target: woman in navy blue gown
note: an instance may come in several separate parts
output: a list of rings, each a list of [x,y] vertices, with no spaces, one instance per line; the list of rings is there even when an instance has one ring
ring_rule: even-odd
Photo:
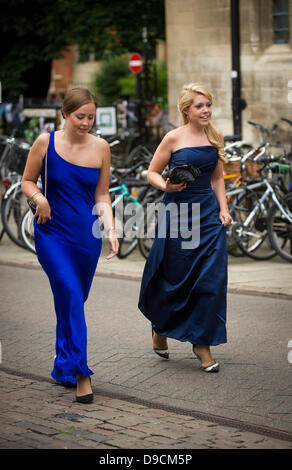
[[[165,192],[163,203],[165,210],[158,213],[158,222],[156,236],[144,268],[139,300],[139,308],[152,324],[153,349],[159,356],[168,359],[169,355],[167,337],[190,342],[194,353],[201,361],[201,368],[207,372],[217,372],[220,364],[212,357],[210,346],[226,343],[226,308],[227,266],[226,227],[231,221],[226,202],[223,174],[224,150],[224,140],[221,132],[216,129],[210,121],[212,113],[212,97],[207,89],[201,85],[191,84],[183,87],[178,103],[178,107],[183,119],[183,125],[171,131],[163,138],[154,155],[148,171],[148,179],[151,184]],[[168,164],[171,168],[189,163],[200,170],[200,176],[192,183],[171,184],[169,177],[165,180],[161,175]],[[183,230],[179,230],[175,223],[178,219]],[[160,229],[164,223],[164,230]]]
[[[37,206],[34,221],[36,250],[39,261],[47,275],[52,289],[57,320],[56,337],[56,353],[52,375],[57,382],[65,386],[73,386],[77,384],[76,400],[86,404],[93,400],[90,377],[93,373],[87,366],[87,330],[84,312],[84,303],[87,299],[101,250],[102,239],[97,216],[102,205],[102,220],[109,239],[110,250],[107,260],[117,253],[118,243],[115,233],[110,197],[108,192],[110,172],[110,149],[106,141],[89,134],[94,122],[96,107],[95,99],[87,89],[77,88],[68,92],[63,102],[62,113],[67,122],[63,130],[40,135],[32,146],[27,162],[22,181],[22,188],[27,197],[33,200]],[[43,189],[47,181],[47,198],[36,185],[40,174]]]

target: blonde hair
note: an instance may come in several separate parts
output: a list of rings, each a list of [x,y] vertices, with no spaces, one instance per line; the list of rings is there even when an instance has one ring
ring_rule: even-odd
[[[96,109],[97,107],[97,102],[95,98],[89,90],[84,88],[73,88],[67,92],[65,96],[62,105],[61,112],[64,118],[66,114],[70,114],[75,111],[82,106],[89,103],[94,103]]]
[[[189,122],[188,117],[184,111],[189,108],[193,101],[196,93],[205,96],[213,105],[213,98],[210,92],[203,86],[199,84],[192,83],[187,85],[184,85],[178,99],[178,109],[181,114],[183,121],[184,126]],[[204,130],[210,143],[216,147],[218,151],[218,158],[226,164],[227,160],[225,156],[224,147],[224,141],[222,133],[213,125],[210,121]]]

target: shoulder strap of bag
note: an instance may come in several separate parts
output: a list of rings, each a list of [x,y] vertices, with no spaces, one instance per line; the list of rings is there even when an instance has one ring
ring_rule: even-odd
[[[47,149],[45,157],[45,190],[44,194],[46,198],[47,196],[47,165],[48,153],[48,149]]]

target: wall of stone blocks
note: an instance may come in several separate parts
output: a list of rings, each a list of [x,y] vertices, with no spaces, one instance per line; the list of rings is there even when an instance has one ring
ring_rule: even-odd
[[[214,97],[213,122],[227,135],[233,134],[233,127],[231,103],[231,47],[230,0],[166,0],[166,18],[170,121],[177,126],[181,123],[176,104],[180,89],[185,83],[196,82],[204,84],[212,93]],[[282,117],[292,118],[292,103],[288,101],[289,83],[290,79],[292,84],[292,0],[289,0],[290,14],[291,40],[290,44],[274,44],[273,29],[272,0],[240,0],[241,74],[242,96],[249,104],[242,114],[243,126],[243,136],[246,140],[256,143],[259,135],[246,121],[250,120],[259,122],[269,128]],[[278,137],[287,142],[291,142],[291,131],[284,122],[274,139]]]

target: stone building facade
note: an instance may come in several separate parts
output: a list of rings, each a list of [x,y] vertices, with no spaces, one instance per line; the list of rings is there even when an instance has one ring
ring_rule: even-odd
[[[63,57],[59,59],[53,60],[51,74],[51,81],[49,93],[59,95],[63,95],[69,89],[75,87],[83,87],[91,89],[93,76],[97,71],[99,67],[99,62],[94,59],[94,57],[89,57],[87,61],[81,62],[79,60],[79,52],[77,46],[69,46],[63,53]]]
[[[168,65],[169,120],[178,126],[180,120],[176,105],[178,95],[182,85],[192,82],[198,82],[210,89],[214,97],[213,122],[227,135],[233,134],[232,106],[231,57],[231,33],[230,0],[166,0],[167,55]],[[291,143],[292,128],[288,129],[288,125],[279,121],[282,116],[292,120],[292,0],[239,0],[240,18],[241,97],[248,103],[246,109],[242,112],[243,138],[255,143],[259,140],[257,131],[246,122],[249,120],[257,122],[269,128],[275,123],[279,124],[278,136]],[[280,30],[284,23],[288,26],[283,37],[276,31],[280,20]],[[284,21],[277,19],[275,12],[282,12],[286,10]]]

